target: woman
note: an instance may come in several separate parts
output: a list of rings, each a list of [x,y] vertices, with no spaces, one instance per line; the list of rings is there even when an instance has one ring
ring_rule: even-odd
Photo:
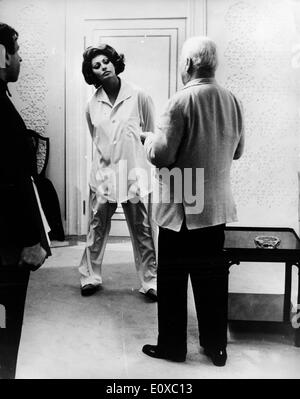
[[[119,78],[119,74],[123,71],[125,67],[123,54],[119,55],[113,47],[102,43],[99,47],[88,47],[83,54],[82,72],[87,83],[96,87],[96,91],[89,102],[87,108],[86,115],[95,150],[90,178],[90,196],[89,201],[90,211],[86,246],[79,269],[81,276],[81,295],[86,296],[94,294],[102,284],[101,269],[104,252],[111,225],[111,218],[117,208],[117,204],[121,203],[123,208],[132,241],[137,272],[141,283],[140,292],[156,301],[156,279],[157,271],[155,251],[151,227],[147,211],[148,196],[151,190],[150,184],[151,167],[146,158],[140,138],[141,131],[154,131],[153,104],[151,98],[138,88]]]

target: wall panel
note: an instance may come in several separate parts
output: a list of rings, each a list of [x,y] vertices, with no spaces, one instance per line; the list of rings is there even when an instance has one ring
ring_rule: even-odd
[[[12,100],[23,117],[28,128],[35,130],[50,138],[50,156],[47,171],[47,175],[54,185],[59,197],[63,220],[65,215],[65,107],[65,6],[64,1],[56,0],[49,1],[43,0],[1,0],[0,5],[1,21],[7,23],[15,28],[19,34],[20,54],[23,60],[20,75],[18,82],[9,85],[12,95]]]

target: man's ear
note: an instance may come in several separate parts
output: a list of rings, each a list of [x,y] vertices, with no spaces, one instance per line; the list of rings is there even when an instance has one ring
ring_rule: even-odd
[[[185,64],[186,70],[186,72],[190,74],[191,75],[193,71],[193,63],[191,58],[187,58],[186,61],[186,66]]]
[[[6,67],[9,67],[11,63],[12,55],[7,52],[6,51],[6,55],[5,59],[6,63]]]

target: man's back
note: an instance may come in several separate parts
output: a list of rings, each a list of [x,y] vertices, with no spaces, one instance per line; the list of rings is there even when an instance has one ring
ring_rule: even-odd
[[[6,85],[0,80],[0,102],[3,113],[1,123],[1,136],[0,140],[1,144],[0,157],[0,183],[1,195],[0,210],[1,230],[0,234],[2,246],[15,244],[22,247],[28,242],[29,244],[40,241],[39,214],[30,176],[34,165],[32,155],[30,151],[29,140],[26,135],[26,127],[22,119],[6,94]]]
[[[213,78],[195,79],[185,86],[178,94],[178,105],[181,109],[183,113],[183,117],[186,123],[184,135],[175,165],[187,167],[215,168],[219,170],[223,169],[222,165],[230,163],[234,156],[236,148],[239,142],[242,128],[242,118],[240,104],[232,93],[218,85]]]
[[[171,204],[162,203],[154,205],[154,218],[160,226],[164,226],[172,213],[174,226],[181,224],[185,213],[188,228],[198,228],[236,221],[236,211],[230,185],[230,170],[233,159],[237,159],[241,155],[243,144],[241,139],[243,131],[241,106],[232,93],[218,85],[214,78],[193,79],[170,100],[162,117],[159,129],[161,133],[157,137],[152,148],[152,160],[157,159],[159,164],[160,160],[167,159],[167,166],[172,169],[180,168],[183,179],[183,188],[191,190],[190,197],[204,195],[204,207],[198,208],[183,195],[183,203],[178,203],[171,191]],[[167,180],[161,180],[165,191],[170,190]],[[203,181],[199,179],[200,175],[196,173],[196,169],[204,171]],[[191,169],[191,175],[185,174],[186,169]],[[190,182],[185,176],[190,176]]]

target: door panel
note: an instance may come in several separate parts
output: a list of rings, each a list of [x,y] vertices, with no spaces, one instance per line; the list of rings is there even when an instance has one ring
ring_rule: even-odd
[[[126,35],[126,30],[123,36],[105,35],[99,36],[97,42],[107,42],[119,52],[125,53],[125,70],[121,75],[122,78],[134,83],[142,88],[151,95],[159,110],[169,96],[171,88],[172,77],[169,70],[170,64],[170,47],[171,43],[170,36],[155,36],[137,31],[136,32],[130,31],[130,35]],[[155,61],[159,59],[159,64]]]

